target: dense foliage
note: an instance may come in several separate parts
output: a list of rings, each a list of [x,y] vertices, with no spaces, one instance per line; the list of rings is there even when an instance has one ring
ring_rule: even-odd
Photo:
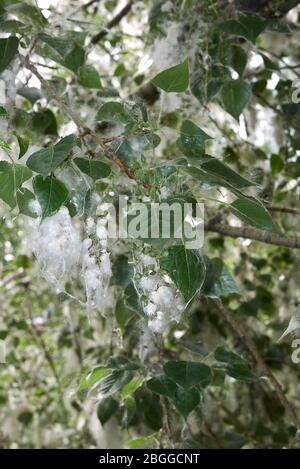
[[[138,1],[0,0],[0,113],[1,285],[0,345],[6,350],[5,362],[0,365],[0,446],[6,448],[40,447],[219,448],[278,448],[299,446],[300,412],[298,385],[300,370],[295,336],[300,328],[298,251],[300,152],[300,82],[299,27],[297,2],[260,2],[209,0]],[[188,249],[185,238],[169,237],[109,238],[110,206],[120,211],[119,196],[126,196],[129,212],[138,203],[204,203],[205,237],[203,248]],[[192,223],[200,222],[193,211]]]

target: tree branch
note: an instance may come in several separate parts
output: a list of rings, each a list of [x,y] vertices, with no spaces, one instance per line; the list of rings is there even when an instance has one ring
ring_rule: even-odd
[[[111,29],[118,24],[119,24],[122,19],[128,14],[132,7],[134,2],[134,0],[130,0],[124,7],[112,20],[108,22],[105,28],[91,38],[91,42],[92,44],[96,44],[97,43],[107,35],[110,29]]]
[[[85,9],[86,9],[96,3],[100,1],[101,0],[91,0],[89,1],[80,8]]]
[[[208,222],[205,226],[206,231],[214,232],[218,233],[224,236],[228,236],[232,238],[244,238],[264,242],[264,243],[273,245],[296,249],[300,249],[300,237],[286,237],[276,234],[254,228],[249,226],[239,227],[217,223]]]
[[[121,160],[118,157],[111,148],[106,145],[107,141],[107,137],[103,138],[98,135],[95,131],[85,125],[85,124],[77,115],[73,110],[61,97],[57,95],[55,91],[49,83],[42,76],[38,71],[34,65],[27,59],[25,62],[25,67],[31,71],[40,81],[41,83],[47,90],[52,99],[53,99],[58,103],[65,113],[65,114],[69,116],[76,125],[79,131],[79,135],[81,138],[88,135],[98,144],[107,158],[112,161],[132,180],[136,181],[136,177],[133,171]],[[149,188],[148,184],[143,183],[144,188]],[[113,139],[119,139],[117,137]]]
[[[234,318],[230,310],[225,307],[220,299],[214,299],[212,301],[216,308],[219,314],[224,318],[227,323],[235,333],[244,343],[256,361],[261,370],[262,370],[272,384],[277,395],[281,403],[290,417],[298,431],[300,428],[300,421],[296,413],[294,408],[284,394],[282,385],[273,374],[266,364],[263,358],[257,348],[254,342],[244,327],[239,324]]]
[[[141,128],[141,129],[129,133],[125,135],[126,134],[117,135],[119,136],[105,137],[101,137],[101,138],[104,143],[109,143],[118,140],[124,140],[137,136],[145,135],[150,133],[150,130],[145,128]]]
[[[168,411],[165,398],[164,396],[160,396],[160,404],[162,411],[162,418],[163,422],[161,438],[160,445],[161,448],[163,448],[162,439],[164,432],[167,436],[169,441],[169,443],[171,447],[173,446],[172,441],[172,432],[171,432],[169,424]]]
[[[300,208],[292,207],[288,207],[280,205],[268,204],[267,202],[266,206],[269,211],[294,214],[300,215]]]

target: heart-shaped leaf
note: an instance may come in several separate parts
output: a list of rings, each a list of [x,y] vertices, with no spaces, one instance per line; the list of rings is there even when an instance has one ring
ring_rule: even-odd
[[[36,176],[33,180],[33,187],[34,193],[41,207],[42,211],[42,219],[50,216],[57,212],[58,210],[67,199],[69,194],[68,190],[64,184],[53,176],[49,176],[45,178],[41,176]]]
[[[13,59],[14,58],[17,51],[19,42],[18,38],[14,36],[11,36],[5,39],[0,39],[0,73],[1,73],[6,69]]]
[[[161,268],[168,273],[182,294],[185,301],[189,303],[200,290],[203,284],[205,277],[205,263],[201,254],[198,250],[187,249],[183,246],[173,246],[168,250],[168,254],[166,257],[162,257],[160,261]]]
[[[230,114],[237,120],[247,104],[251,96],[252,92],[251,87],[248,83],[243,80],[239,79],[240,80],[233,80],[225,84],[225,85],[222,91],[222,98],[224,107],[226,111]]]
[[[106,164],[100,161],[95,161],[90,159],[84,158],[75,158],[74,161],[75,163],[82,172],[86,174],[93,179],[96,180],[107,177],[110,175],[111,171],[110,167]]]
[[[189,85],[189,66],[188,59],[185,59],[182,63],[167,69],[161,72],[157,75],[155,77],[152,81],[153,84],[167,92],[185,92]]]
[[[57,144],[38,151],[34,153],[28,158],[27,162],[27,166],[34,171],[44,176],[46,176],[55,170],[68,156],[70,152],[74,146],[76,142],[76,136],[72,134],[60,140]]]

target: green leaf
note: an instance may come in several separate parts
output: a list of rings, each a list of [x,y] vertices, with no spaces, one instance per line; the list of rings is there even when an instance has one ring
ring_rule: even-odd
[[[155,433],[153,434],[145,437],[141,437],[133,439],[125,443],[125,448],[130,449],[142,449],[149,448],[154,445],[157,441],[157,434]]]
[[[41,176],[36,176],[33,180],[33,187],[34,193],[42,209],[42,219],[50,216],[57,212],[58,210],[63,204],[67,199],[69,194],[68,190],[64,184],[53,176],[49,176],[45,178]]]
[[[0,118],[7,118],[8,116],[8,114],[6,110],[3,106],[0,106]]]
[[[47,81],[51,88],[55,89],[56,95],[61,96],[63,95],[65,91],[67,86],[67,82],[64,78],[57,76],[53,76],[51,79],[47,80]],[[43,89],[43,92],[47,98],[48,101],[51,101],[52,97],[51,92],[50,95],[47,89]]]
[[[131,371],[121,370],[116,370],[112,371],[101,379],[99,381],[97,385],[97,390],[101,395],[105,396],[109,396],[121,390],[125,385],[131,381],[133,377],[133,373]]]
[[[293,32],[293,28],[290,23],[284,20],[279,19],[275,18],[271,18],[266,21],[266,31],[270,31],[275,32],[286,34]]]
[[[43,16],[40,9],[34,6],[21,2],[17,2],[6,6],[6,11],[16,16],[23,21],[28,24],[28,23],[38,28],[44,28],[48,23],[47,19]]]
[[[27,128],[25,129],[31,128],[31,114],[21,109],[17,108],[15,108],[15,112],[12,121],[13,126],[17,129],[19,128],[23,129]]]
[[[288,118],[288,119],[292,119],[297,118],[300,112],[300,103],[283,103],[281,107],[283,112],[285,113]]]
[[[40,89],[35,87],[20,87],[19,89],[18,87],[17,93],[21,96],[27,99],[32,104],[33,104],[38,100],[42,98],[42,94]]]
[[[33,205],[35,201],[36,200],[34,195],[31,191],[26,188],[22,188],[17,191],[16,196],[17,203],[20,213],[30,217],[35,218],[37,217],[37,213],[34,210]]]
[[[237,20],[229,20],[225,22],[220,26],[222,30],[236,36],[242,37],[246,39],[255,44],[257,38],[266,28],[267,24],[266,20],[255,15],[249,14],[241,14]]]
[[[99,179],[108,177],[110,175],[111,171],[110,167],[106,164],[100,161],[96,161],[86,158],[75,158],[74,161],[75,163],[82,172],[86,174],[94,180],[98,180]]]
[[[32,130],[38,134],[53,135],[57,136],[57,122],[55,117],[53,113],[50,109],[46,109],[46,110],[38,112],[33,112],[27,115],[30,119],[29,124]],[[27,127],[28,123],[25,123],[25,127]]]
[[[183,62],[177,65],[163,71],[156,75],[152,82],[156,86],[162,89],[167,92],[185,92],[189,85],[189,63],[187,57]]]
[[[16,34],[17,33],[30,33],[32,29],[30,25],[26,25],[23,23],[19,21],[15,20],[8,20],[6,21],[1,21],[1,31],[4,32]]]
[[[164,375],[160,375],[162,376],[155,377],[151,379],[147,382],[147,387],[153,392],[157,394],[165,396],[171,398],[174,396],[175,392],[176,386],[172,380],[166,376]]]
[[[249,383],[255,382],[258,378],[251,370],[249,365],[246,360],[234,353],[230,351],[223,347],[218,347],[215,352],[214,356],[217,361],[226,364],[225,369],[227,374],[235,379]]]
[[[279,66],[268,57],[266,55],[261,53],[261,55],[263,59],[265,67],[268,70],[278,70]]]
[[[102,105],[98,112],[96,116],[96,121],[112,121],[121,122],[125,124],[132,122],[133,119],[125,108],[124,104],[117,102],[111,101]]]
[[[116,356],[109,358],[109,359],[106,364],[107,367],[112,369],[116,369],[120,370],[120,369],[128,371],[131,371],[139,369],[139,365],[136,363],[130,360],[124,356]]]
[[[212,138],[203,131],[195,124],[189,120],[185,120],[182,124],[180,131],[180,136],[177,142],[180,149],[188,156],[196,156],[200,154],[205,152],[205,142]]]
[[[235,432],[231,432],[227,431],[226,433],[225,431],[224,437],[226,444],[225,449],[241,449],[248,441],[249,443],[249,439],[244,436],[239,434]]]
[[[80,391],[87,389],[91,387],[100,380],[108,374],[109,374],[110,370],[109,369],[105,367],[99,366],[92,370],[86,377],[82,378],[80,382],[77,390]]]
[[[276,154],[272,154],[271,157],[270,163],[272,176],[275,176],[281,172],[284,167],[284,163],[280,156]]]
[[[18,38],[14,36],[11,36],[6,39],[0,39],[0,73],[2,73],[8,66],[11,63],[15,56],[17,51],[19,42]]]
[[[134,377],[133,379],[123,386],[123,387],[120,394],[121,399],[124,400],[133,394],[134,394],[137,389],[142,386],[143,382],[144,382],[144,378],[140,377]]]
[[[247,55],[245,51],[242,47],[235,45],[233,45],[230,52],[231,56],[230,60],[232,68],[237,71],[241,78],[241,76],[242,76],[246,66],[247,62]]]
[[[39,39],[45,43],[53,49],[59,54],[61,58],[63,58],[69,54],[73,46],[73,42],[68,38],[65,36],[61,37],[51,36],[43,32],[39,34]]]
[[[79,40],[76,36],[69,34],[62,37],[58,37],[50,36],[44,33],[40,33],[39,37],[45,44],[43,50],[43,52],[47,57],[64,66],[75,73],[77,73],[79,68],[84,64],[85,57],[85,53],[83,48]]]
[[[133,282],[129,283],[125,289],[124,294],[124,298],[125,304],[130,310],[135,312],[139,314],[140,315],[144,316],[142,305],[141,305],[138,293],[133,283],[131,283]]]
[[[210,384],[212,380],[212,373],[210,367],[204,364],[198,362],[186,361],[170,361],[165,363],[163,369],[168,378],[172,380],[180,386],[187,389],[194,386],[198,386],[204,388]]]
[[[184,246],[173,246],[168,251],[168,256],[160,259],[160,267],[168,273],[182,294],[185,301],[189,303],[200,290],[203,284],[205,277],[205,263],[199,251],[185,248]]]
[[[56,144],[38,151],[32,154],[28,159],[26,165],[31,169],[37,173],[41,174],[45,176],[54,171],[69,155],[76,142],[76,136],[72,134],[62,139]]]
[[[278,233],[279,229],[274,223],[270,214],[261,202],[253,197],[245,197],[241,196],[233,202],[230,206],[231,211],[235,215],[240,219],[248,224],[260,229]]]
[[[110,147],[117,155],[121,160],[128,164],[133,160],[140,158],[143,153],[144,152],[156,146],[160,141],[158,136],[154,134],[152,139],[150,135],[138,135],[128,138],[120,139],[116,140],[109,145]],[[133,124],[133,121],[128,121],[128,124]]]
[[[18,135],[17,134],[17,138],[19,146],[19,154],[18,159],[19,159],[27,152],[29,145],[29,141],[26,139]]]
[[[186,172],[196,179],[199,179],[201,182],[215,186],[219,186],[227,188],[233,192],[237,189],[241,189],[255,185],[253,182],[245,178],[233,170],[227,165],[221,161],[209,155],[200,156],[200,158],[190,157],[186,159],[181,159],[174,162],[174,165],[182,168]]]
[[[117,410],[119,406],[117,401],[113,398],[111,396],[102,400],[99,404],[97,408],[97,416],[103,426],[112,416]]]
[[[193,388],[188,389],[176,388],[175,395],[172,399],[173,404],[180,413],[186,419],[191,412],[199,405],[200,401],[200,394],[199,389]]]
[[[11,150],[10,145],[6,142],[4,140],[0,139],[0,148],[6,152],[8,155],[10,151]],[[2,171],[4,167],[7,168],[9,164],[8,162],[4,161],[0,161],[0,164],[3,168],[0,169]]]
[[[228,269],[226,265],[222,260],[218,258],[210,259],[211,273],[211,279],[210,284],[207,289],[202,292],[207,296],[214,298],[219,297],[226,296],[233,293],[239,294],[240,292],[236,284],[234,279]]]
[[[134,311],[131,310],[127,307],[126,307],[123,301],[118,301],[115,311],[115,316],[117,323],[118,326],[121,330],[123,334],[125,329],[125,328],[128,323],[135,315]]]
[[[11,164],[7,162],[0,162],[5,164],[1,165],[0,170],[0,198],[5,202],[13,209],[16,205],[16,195],[17,191],[26,180],[30,179],[32,173],[29,169],[24,166]]]
[[[84,65],[79,68],[78,73],[78,83],[83,86],[87,88],[96,89],[101,89],[102,87],[98,72],[97,71],[94,66],[90,65]]]
[[[252,94],[251,87],[248,83],[240,79],[238,80],[233,80],[225,84],[222,90],[222,98],[224,107],[226,111],[230,114],[237,120],[247,104]]]
[[[230,71],[227,67],[218,65],[212,65],[208,71],[202,70],[196,70],[192,78],[191,83],[191,91],[201,104],[206,104],[219,94],[224,85],[227,81],[231,79]]]
[[[129,262],[128,257],[122,254],[118,256],[117,256],[112,266],[113,279],[113,283],[120,286],[125,287],[130,283],[134,273],[134,270],[132,266]]]

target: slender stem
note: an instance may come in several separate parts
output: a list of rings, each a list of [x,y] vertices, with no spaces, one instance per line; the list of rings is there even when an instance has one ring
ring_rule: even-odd
[[[34,322],[34,319],[31,313],[30,306],[28,309],[28,316],[30,321],[31,329],[32,327],[32,332],[36,339],[38,341],[43,352],[46,360],[48,363],[51,369],[59,390],[62,392],[60,380],[54,361],[42,336],[39,331]]]
[[[227,236],[233,238],[244,238],[262,242],[268,244],[290,248],[296,249],[300,249],[300,237],[286,237],[273,233],[253,228],[249,226],[239,227],[217,223],[208,223],[204,226],[207,231],[219,233],[220,235]]]
[[[91,42],[92,44],[96,44],[97,43],[107,35],[110,29],[111,29],[115,26],[120,23],[120,22],[130,11],[133,5],[134,1],[135,0],[130,0],[123,8],[112,20],[107,23],[106,27],[96,34],[91,38]]]
[[[62,109],[72,120],[76,125],[80,132],[80,136],[81,138],[88,135],[98,144],[104,153],[107,158],[112,161],[132,180],[136,181],[136,177],[133,171],[121,160],[118,157],[111,148],[106,145],[107,141],[101,137],[93,130],[85,125],[85,124],[77,115],[73,110],[60,96],[55,93],[55,91],[49,83],[42,76],[33,64],[28,60],[26,60],[25,63],[26,68],[30,70],[40,81],[54,100],[60,105]],[[144,188],[149,188],[148,184],[143,183]],[[114,138],[118,139],[119,137]]]
[[[160,403],[162,411],[162,417],[163,423],[162,432],[167,434],[168,439],[170,444],[172,447],[172,435],[169,424],[168,411],[165,398],[164,396],[160,396]],[[162,447],[162,442],[161,445]]]
[[[267,376],[284,408],[285,408],[297,430],[300,429],[300,421],[296,413],[294,408],[285,395],[281,384],[274,375],[268,367],[265,362],[263,358],[257,348],[253,340],[248,333],[245,328],[236,321],[231,312],[228,308],[226,308],[220,299],[211,300],[215,306],[218,312],[225,320],[231,328],[244,343],[256,361],[258,365],[264,373]]]
[[[118,140],[123,140],[131,138],[135,136],[139,136],[149,134],[150,132],[150,130],[145,128],[143,128],[136,131],[131,132],[125,135],[126,134],[117,135],[119,136],[105,137],[101,137],[103,142],[106,143],[112,142]]]
[[[160,404],[162,411],[162,431],[160,441],[160,448],[163,448],[163,438],[164,434],[166,434],[169,441],[170,446],[172,447],[174,446],[172,433],[170,427],[169,423],[168,410],[165,397],[161,395],[160,398]],[[164,348],[163,339],[159,337],[158,342],[158,356],[161,363],[165,362],[164,361]]]
[[[278,205],[270,204],[266,204],[266,206],[269,211],[286,213],[295,214],[296,214],[300,215],[300,208],[293,207],[289,207]]]

